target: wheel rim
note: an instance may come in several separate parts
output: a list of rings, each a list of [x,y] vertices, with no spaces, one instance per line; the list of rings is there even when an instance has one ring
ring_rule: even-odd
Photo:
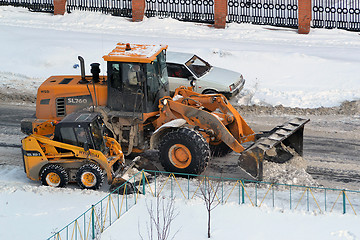
[[[190,150],[185,146],[181,144],[174,144],[169,150],[169,158],[171,162],[175,167],[180,168],[185,168],[189,166],[191,162],[192,158],[192,156]]]
[[[46,182],[49,186],[56,187],[60,185],[61,180],[60,176],[57,173],[51,172],[48,174],[47,174],[46,178]]]
[[[86,172],[82,173],[81,177],[81,181],[85,187],[91,187],[95,186],[97,181],[96,182],[96,177],[94,173],[90,172]]]

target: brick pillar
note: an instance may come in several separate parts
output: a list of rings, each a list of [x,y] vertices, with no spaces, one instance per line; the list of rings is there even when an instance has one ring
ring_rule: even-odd
[[[214,21],[215,19],[214,27],[217,28],[225,28],[226,24],[227,8],[227,0],[213,0],[215,1],[214,12]]]
[[[54,15],[64,15],[66,10],[66,0],[54,0]]]
[[[299,34],[308,34],[310,31],[310,24],[312,11],[311,0],[298,0],[298,18],[299,22],[298,31]]]
[[[145,0],[132,0],[132,21],[137,22],[142,21],[144,17],[145,9]]]

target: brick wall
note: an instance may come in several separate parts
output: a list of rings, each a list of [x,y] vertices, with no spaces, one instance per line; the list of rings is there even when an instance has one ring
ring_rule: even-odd
[[[144,17],[145,9],[145,0],[132,0],[132,21],[138,22],[136,21],[142,21]]]
[[[300,34],[308,34],[310,31],[310,24],[312,11],[311,4],[311,0],[298,0],[298,23],[299,21],[298,32]]]
[[[215,0],[214,13],[214,21],[215,19],[214,27],[217,28],[225,28],[226,24],[226,19],[228,7],[227,4],[227,0]]]
[[[64,15],[66,10],[66,0],[54,0],[54,15]]]

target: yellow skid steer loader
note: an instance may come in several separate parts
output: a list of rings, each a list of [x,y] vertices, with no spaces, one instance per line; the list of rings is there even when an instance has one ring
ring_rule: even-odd
[[[122,152],[120,144],[114,139],[103,135],[102,121],[99,115],[95,113],[74,113],[69,115],[59,122],[55,120],[49,120],[30,127],[28,129],[30,135],[22,140],[22,148],[25,171],[28,177],[33,180],[39,180],[45,185],[55,187],[63,187],[69,182],[76,182],[81,188],[88,189],[100,189],[106,175],[109,184],[116,182],[122,182],[121,175],[129,168],[125,166],[124,156]]]

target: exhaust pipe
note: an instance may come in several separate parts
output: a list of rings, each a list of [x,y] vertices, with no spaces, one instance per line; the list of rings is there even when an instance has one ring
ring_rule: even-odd
[[[85,78],[85,66],[83,57],[79,56],[78,57],[79,62],[80,60],[81,75],[81,79],[80,83],[87,83],[86,79]]]

